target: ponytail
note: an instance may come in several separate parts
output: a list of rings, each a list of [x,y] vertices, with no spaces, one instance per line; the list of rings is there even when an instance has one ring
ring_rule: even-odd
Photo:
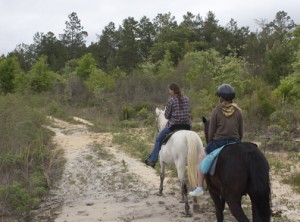
[[[169,86],[169,89],[173,91],[176,97],[177,96],[179,100],[180,107],[182,107],[182,102],[183,104],[182,99],[182,94],[180,89],[178,85],[179,84],[173,83],[172,82]]]

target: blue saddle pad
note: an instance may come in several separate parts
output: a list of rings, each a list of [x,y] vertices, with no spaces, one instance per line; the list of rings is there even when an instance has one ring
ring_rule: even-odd
[[[223,148],[225,147],[223,145],[222,147],[218,148],[210,153],[211,154],[206,155],[206,156],[202,161],[200,165],[200,168],[203,174],[207,174],[209,171],[215,159]]]

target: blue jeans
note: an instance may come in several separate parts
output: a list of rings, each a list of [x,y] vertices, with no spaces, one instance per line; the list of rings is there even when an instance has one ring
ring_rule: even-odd
[[[208,154],[215,150],[216,149],[221,147],[227,144],[232,143],[240,143],[240,141],[238,140],[232,139],[228,139],[226,140],[213,140],[208,143],[205,149],[205,153]]]
[[[158,159],[158,155],[161,148],[161,144],[164,137],[172,131],[167,127],[165,128],[161,131],[159,133],[156,138],[155,144],[151,154],[149,158],[151,161],[156,162]]]

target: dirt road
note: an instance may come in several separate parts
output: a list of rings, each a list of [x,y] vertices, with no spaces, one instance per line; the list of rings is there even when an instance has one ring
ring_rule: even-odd
[[[90,123],[77,118],[78,124],[72,124],[52,118],[53,124],[47,128],[55,132],[54,143],[63,150],[66,159],[65,170],[61,180],[56,182],[50,193],[37,213],[35,221],[76,222],[121,221],[161,222],[170,221],[179,222],[202,221],[215,221],[214,209],[208,193],[201,197],[200,206],[200,212],[192,212],[193,217],[184,217],[182,213],[184,209],[184,204],[180,203],[180,195],[179,182],[175,179],[166,179],[163,196],[156,196],[159,185],[159,177],[154,169],[146,166],[139,160],[131,157],[121,151],[117,145],[112,144],[112,135],[108,133],[97,133],[89,132],[87,127]],[[294,194],[290,188],[276,181],[272,183],[273,194],[273,206],[280,215],[275,221],[300,221],[299,195]],[[226,209],[225,216],[225,221],[235,221]],[[288,196],[294,198],[286,200]]]

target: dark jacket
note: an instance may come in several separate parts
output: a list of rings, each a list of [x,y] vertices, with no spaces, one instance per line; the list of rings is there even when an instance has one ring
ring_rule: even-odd
[[[217,105],[213,111],[211,116],[209,129],[208,136],[209,141],[214,140],[224,140],[233,139],[241,141],[243,136],[243,121],[242,114],[240,109],[236,104],[232,103],[220,103],[222,104]]]

